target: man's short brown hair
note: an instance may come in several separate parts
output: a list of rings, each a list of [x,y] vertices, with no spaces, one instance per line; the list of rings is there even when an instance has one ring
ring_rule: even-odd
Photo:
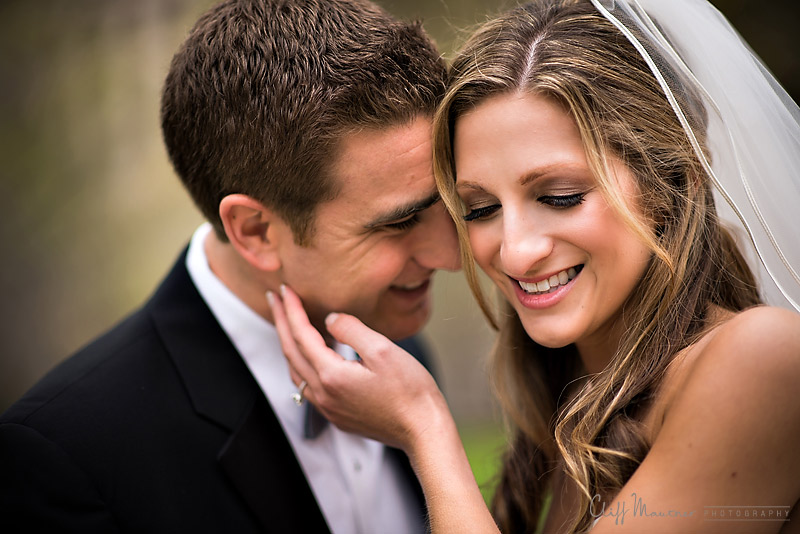
[[[328,171],[339,136],[363,128],[381,128],[406,122],[418,115],[432,113],[444,90],[446,71],[443,60],[419,23],[402,23],[374,4],[356,0],[224,0],[201,17],[173,59],[162,96],[162,129],[171,161],[194,200],[221,238],[225,238],[218,211],[221,198],[237,192],[259,200],[289,222],[298,243],[306,243],[312,234],[314,209],[320,202],[336,198],[337,188]]]

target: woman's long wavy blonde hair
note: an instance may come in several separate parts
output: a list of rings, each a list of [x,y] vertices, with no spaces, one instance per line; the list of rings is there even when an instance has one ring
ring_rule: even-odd
[[[435,118],[434,139],[436,182],[459,231],[465,273],[479,304],[499,333],[492,357],[493,384],[513,432],[493,504],[494,515],[503,532],[534,532],[555,469],[562,465],[579,490],[580,500],[571,532],[585,532],[591,525],[590,502],[595,494],[609,501],[623,487],[650,448],[640,419],[659,386],[670,361],[682,349],[695,342],[710,325],[706,314],[712,304],[734,312],[760,303],[753,275],[735,244],[717,218],[709,182],[659,84],[630,42],[586,0],[540,0],[517,8],[483,25],[465,44],[451,65],[449,89]],[[464,209],[457,195],[452,136],[457,119],[489,97],[516,92],[546,96],[561,105],[576,121],[591,169],[607,202],[651,249],[652,255],[647,271],[621,310],[626,329],[608,368],[584,381],[577,392],[567,388],[585,372],[574,346],[551,350],[532,342],[508,303],[495,315],[481,292],[463,218]],[[610,176],[608,158],[612,155],[624,162],[636,177],[640,194],[638,207],[629,205]],[[701,105],[687,89],[679,97],[701,133],[706,119]]]

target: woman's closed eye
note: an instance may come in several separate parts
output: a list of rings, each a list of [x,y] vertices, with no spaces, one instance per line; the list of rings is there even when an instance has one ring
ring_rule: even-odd
[[[489,218],[492,215],[501,207],[499,204],[494,204],[472,208],[467,208],[470,210],[463,216],[463,220],[467,222],[481,220]]]
[[[584,201],[586,193],[582,192],[565,195],[544,195],[537,198],[537,201],[548,206],[559,209],[564,209],[576,206],[580,204]],[[501,207],[499,203],[475,207],[468,207],[469,211],[463,216],[465,222],[485,220],[489,218],[497,212]]]
[[[557,208],[567,208],[579,205],[584,201],[586,193],[582,192],[583,193],[578,193],[566,195],[548,195],[540,196],[537,200],[542,203]]]
[[[540,196],[537,200],[543,204],[557,208],[570,208],[579,204],[581,204],[586,197],[586,193],[574,193],[570,195],[546,195]]]

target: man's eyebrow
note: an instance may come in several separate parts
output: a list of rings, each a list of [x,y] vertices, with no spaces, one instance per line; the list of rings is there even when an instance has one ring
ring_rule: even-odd
[[[365,225],[365,229],[373,229],[377,227],[396,222],[407,218],[419,212],[427,209],[437,202],[441,197],[437,191],[422,200],[398,207],[388,213],[380,215],[375,219]]]

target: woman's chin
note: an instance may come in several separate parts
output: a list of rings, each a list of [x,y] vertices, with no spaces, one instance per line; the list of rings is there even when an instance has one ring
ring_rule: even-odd
[[[537,327],[534,325],[528,326],[523,324],[527,334],[537,344],[547,348],[562,348],[575,342],[574,337],[565,332],[549,332],[544,336],[542,326]]]

